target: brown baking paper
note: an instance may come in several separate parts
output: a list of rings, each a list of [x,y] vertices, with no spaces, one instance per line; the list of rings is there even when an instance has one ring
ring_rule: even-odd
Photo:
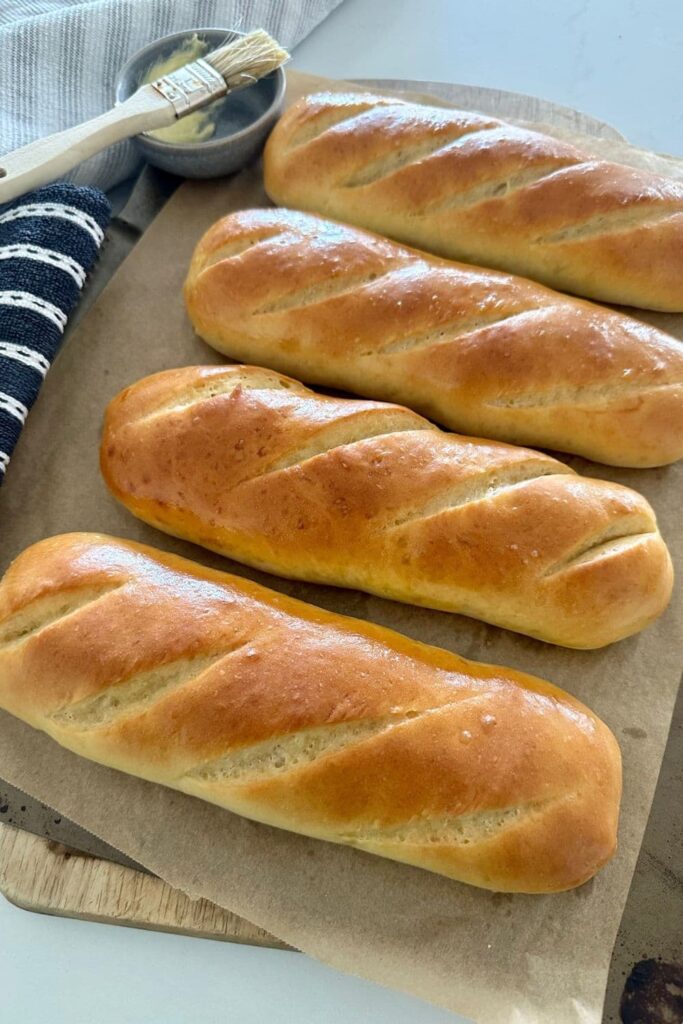
[[[74,530],[93,530],[138,540],[256,579],[279,590],[333,610],[363,617],[474,659],[509,665],[547,678],[584,700],[611,726],[623,749],[625,785],[618,854],[595,880],[570,893],[550,896],[501,895],[470,888],[418,869],[253,823],[195,799],[84,761],[3,712],[0,716],[0,776],[59,810],[191,896],[214,900],[328,964],[420,996],[487,1024],[592,1024],[600,1019],[610,955],[640,845],[662,757],[681,667],[680,587],[667,613],[643,634],[594,653],[562,650],[457,616],[416,609],[352,592],[280,580],[229,562],[142,525],[108,496],[98,474],[98,441],[104,406],[120,389],[146,374],[177,365],[220,362],[220,356],[194,336],[183,309],[181,287],[194,242],[216,218],[234,209],[266,203],[257,167],[232,180],[185,184],[168,203],[63,349],[34,409],[0,495],[3,566],[25,546],[48,535]],[[572,459],[572,465],[588,475],[613,479],[639,489],[655,506],[665,538],[680,566],[682,536],[677,522],[683,466],[643,471],[615,470]],[[637,164],[659,159],[624,146],[607,130],[599,150]],[[540,110],[522,97],[508,97],[503,114],[527,120]],[[683,340],[683,316],[646,315]],[[330,85],[291,73],[295,92]],[[577,116],[575,130],[595,131],[595,123]],[[683,162],[668,161],[671,171],[683,177]],[[542,105],[542,120],[552,120],[552,108]],[[481,106],[491,109],[489,92]]]

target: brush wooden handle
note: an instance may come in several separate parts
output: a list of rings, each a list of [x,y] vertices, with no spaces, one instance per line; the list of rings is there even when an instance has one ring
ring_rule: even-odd
[[[621,783],[620,751],[609,728],[576,699],[541,680],[510,669],[476,664],[369,623],[331,614],[252,583],[143,546],[100,535],[73,534],[36,543],[15,561],[0,584],[0,706],[82,756],[189,794],[259,821],[422,867],[488,889],[547,893],[576,886],[593,875],[614,852]]]
[[[177,119],[172,104],[149,84],[137,90],[128,100],[96,118],[34,142],[0,158],[0,204],[6,203],[40,186],[55,180],[85,160],[117,142],[140,133],[172,124]]]

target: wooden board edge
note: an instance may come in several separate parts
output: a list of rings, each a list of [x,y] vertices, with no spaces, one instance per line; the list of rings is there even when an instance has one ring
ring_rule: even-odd
[[[206,900],[192,900],[157,877],[64,847],[59,844],[5,824],[0,824],[0,891],[10,903],[21,909],[43,914],[239,943],[291,951],[291,947],[244,919]]]

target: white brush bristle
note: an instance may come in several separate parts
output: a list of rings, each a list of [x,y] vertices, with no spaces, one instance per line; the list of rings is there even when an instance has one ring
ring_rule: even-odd
[[[269,74],[289,59],[289,55],[264,29],[258,29],[208,54],[204,59],[208,62],[223,76],[229,89],[241,85],[248,84],[249,80],[257,80]]]

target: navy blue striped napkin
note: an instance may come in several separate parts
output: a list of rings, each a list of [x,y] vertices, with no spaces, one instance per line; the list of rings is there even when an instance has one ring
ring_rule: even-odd
[[[0,209],[0,480],[1,484],[27,416],[60,345],[68,315],[77,302],[88,273],[95,262],[110,216],[109,203],[104,193],[89,187],[58,183],[33,192]]]

